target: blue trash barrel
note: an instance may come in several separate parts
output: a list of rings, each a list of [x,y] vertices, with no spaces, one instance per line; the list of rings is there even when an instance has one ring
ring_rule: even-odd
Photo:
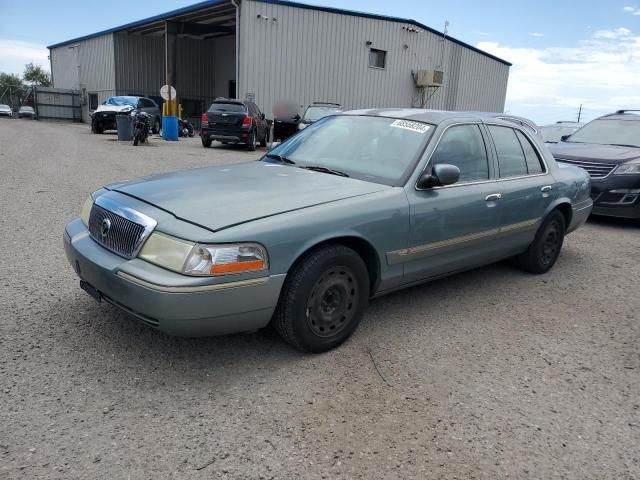
[[[133,121],[131,116],[127,114],[116,114],[117,133],[117,137],[119,141],[128,141],[132,140],[133,136]]]
[[[165,140],[174,141],[178,141],[178,117],[174,116],[162,116],[162,135]]]

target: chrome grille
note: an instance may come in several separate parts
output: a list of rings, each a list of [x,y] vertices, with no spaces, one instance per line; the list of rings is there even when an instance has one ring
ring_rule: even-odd
[[[609,175],[616,166],[616,164],[603,163],[589,162],[571,159],[560,158],[556,158],[557,162],[573,165],[582,168],[587,171],[592,178],[603,178]]]
[[[145,226],[134,222],[107,210],[94,203],[91,211],[89,221],[89,231],[92,238],[99,243],[108,249],[126,258],[131,258],[135,256],[142,242],[145,238]],[[110,228],[103,228],[107,223]]]

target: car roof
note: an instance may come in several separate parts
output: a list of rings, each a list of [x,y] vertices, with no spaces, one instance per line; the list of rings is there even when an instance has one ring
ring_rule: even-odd
[[[254,103],[249,100],[245,99],[244,100],[227,98],[225,97],[218,97],[214,99],[212,103],[225,103],[238,104],[245,105],[248,103]]]
[[[378,109],[368,109],[352,110],[342,113],[348,115],[379,116],[383,117],[400,118],[434,124],[438,124],[450,120],[461,120],[486,121],[498,119],[501,117],[516,118],[536,125],[528,119],[507,114],[491,112],[461,112],[438,110],[411,108],[380,108]]]
[[[630,110],[619,110],[613,113],[598,117],[598,119],[608,119],[623,120],[636,121],[640,121],[640,110],[628,109]]]

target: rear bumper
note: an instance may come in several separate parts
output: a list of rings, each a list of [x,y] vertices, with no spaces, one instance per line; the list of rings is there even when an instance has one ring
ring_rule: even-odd
[[[589,198],[585,200],[572,206],[572,211],[571,222],[568,228],[566,233],[568,234],[574,231],[578,228],[585,224],[588,218],[592,211],[593,205],[593,201]]]
[[[218,141],[222,141],[232,143],[246,143],[248,140],[250,131],[246,130],[216,130],[205,128],[201,129],[201,137],[206,140]]]
[[[89,284],[88,290],[97,291],[97,296],[151,326],[169,334],[194,337],[226,334],[253,330],[265,327],[269,322],[277,304],[281,288],[284,282],[285,274],[221,283],[220,279],[206,280],[219,282],[203,284],[203,279],[187,277],[144,263],[144,279],[134,267],[142,261],[138,259],[127,260],[106,250],[91,239],[84,224],[78,219],[66,225],[64,236],[64,247],[67,258],[82,281]]]

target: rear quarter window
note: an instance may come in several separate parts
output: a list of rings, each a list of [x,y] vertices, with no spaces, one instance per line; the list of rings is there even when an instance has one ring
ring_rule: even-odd
[[[525,157],[527,168],[529,174],[539,174],[544,172],[544,167],[541,159],[536,150],[529,140],[525,135],[518,131],[516,134],[523,150]]]
[[[488,128],[494,142],[498,159],[500,178],[505,178],[528,175],[527,165],[524,152],[516,133],[512,128],[500,126],[489,125]]]

